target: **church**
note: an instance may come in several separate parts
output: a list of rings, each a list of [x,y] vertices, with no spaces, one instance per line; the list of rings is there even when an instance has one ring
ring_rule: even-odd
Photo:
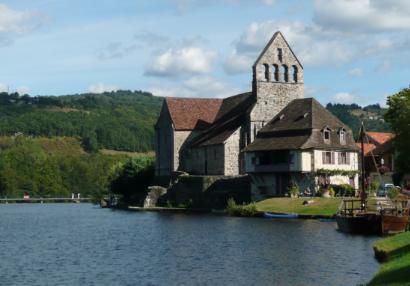
[[[302,65],[281,33],[276,32],[256,60],[252,68],[252,91],[221,99],[215,98],[183,98],[167,97],[164,101],[155,129],[156,177],[169,177],[175,172],[181,171],[193,175],[216,176],[236,176],[249,173],[252,178],[252,192],[257,191],[263,195],[278,194],[282,192],[277,185],[287,185],[283,182],[289,179],[291,173],[312,172],[323,165],[314,166],[316,152],[326,160],[330,156],[329,163],[334,162],[335,151],[339,151],[349,158],[342,164],[330,167],[336,169],[357,170],[357,148],[354,143],[352,131],[313,99],[304,99],[304,73]],[[299,164],[305,168],[290,169],[288,159],[292,152],[300,154]],[[282,169],[272,166],[268,168],[262,164],[273,165],[267,158],[288,158],[280,164],[287,165]],[[357,178],[347,178],[342,182],[354,184]],[[281,180],[275,176],[279,174],[287,173]],[[330,154],[322,155],[323,148]],[[315,184],[311,179],[307,184]],[[339,136],[343,140],[333,139]],[[288,109],[287,114],[281,112]],[[299,141],[294,145],[294,139]],[[323,135],[326,139],[319,139]],[[305,131],[302,137],[298,136]],[[305,116],[302,120],[299,116]],[[278,140],[278,136],[283,138]]]

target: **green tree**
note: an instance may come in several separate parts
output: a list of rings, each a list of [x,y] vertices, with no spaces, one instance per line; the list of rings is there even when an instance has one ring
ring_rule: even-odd
[[[409,145],[410,139],[410,88],[405,88],[398,93],[394,95],[389,97],[387,101],[388,106],[388,110],[385,115],[385,119],[391,126],[396,135],[394,142],[395,147],[398,153],[398,156],[396,162],[397,169],[402,173],[406,173],[410,172],[410,149]]]

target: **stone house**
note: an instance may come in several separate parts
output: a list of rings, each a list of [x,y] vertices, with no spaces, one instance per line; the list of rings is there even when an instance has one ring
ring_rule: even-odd
[[[244,149],[246,166],[245,170],[252,178],[252,199],[257,200],[287,193],[290,185],[297,184],[301,191],[309,189],[313,193],[320,185],[339,184],[351,184],[356,190],[358,186],[358,155],[359,149],[355,144],[351,129],[344,124],[313,98],[295,99],[282,110],[258,132],[255,140]]]
[[[216,175],[233,176],[245,173],[244,154],[240,151],[254,141],[259,130],[273,117],[293,100],[303,98],[304,94],[303,73],[303,67],[281,33],[277,31],[256,60],[252,68],[252,91],[223,99],[207,98],[165,98],[159,118],[155,126],[156,176],[169,177],[174,171],[182,171],[198,175]]]

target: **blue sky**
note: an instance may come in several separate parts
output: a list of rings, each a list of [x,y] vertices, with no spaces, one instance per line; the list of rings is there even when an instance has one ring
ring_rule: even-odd
[[[409,85],[410,73],[410,0],[314,0],[310,1],[282,0],[103,0],[96,1],[64,0],[12,0],[0,2],[0,61],[2,68],[0,75],[0,91],[17,91],[34,95],[59,95],[76,93],[109,91],[117,89],[146,90],[162,96],[222,97],[249,90],[251,82],[251,65],[274,32],[280,29],[304,66],[306,96],[316,98],[323,103],[332,102],[368,104],[373,103],[384,103],[386,97]]]

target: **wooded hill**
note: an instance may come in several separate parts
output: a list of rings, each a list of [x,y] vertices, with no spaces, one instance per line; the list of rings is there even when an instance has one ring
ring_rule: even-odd
[[[39,96],[31,97],[27,95],[20,96],[16,93],[0,93],[0,136],[11,136],[22,133],[26,136],[41,137],[68,136],[80,138],[84,148],[88,151],[94,151],[100,148],[136,152],[145,152],[153,149],[154,127],[163,101],[163,97],[157,97],[148,92],[121,90],[114,92],[109,92],[101,94],[82,94],[59,96]],[[365,123],[367,130],[378,131],[390,131],[390,126],[384,122],[383,116],[386,110],[378,105],[370,105],[363,108],[355,104],[348,105],[342,104],[328,104],[326,108],[353,129],[355,135],[357,135],[362,119]]]
[[[383,108],[378,104],[370,105],[363,107],[356,104],[332,104],[330,103],[325,107],[330,111],[353,130],[355,137],[357,137],[361,126],[361,123],[363,120],[366,130],[370,131],[389,132],[392,130],[388,123],[385,122],[384,117],[385,113],[387,112],[387,108]]]
[[[146,91],[121,91],[98,94],[88,94],[57,96],[39,96],[31,97],[27,95],[20,96],[16,93],[0,93],[0,135],[13,135],[22,133],[26,136],[38,137],[43,136],[49,137],[58,136],[80,137],[86,149],[104,148],[118,150],[144,152],[153,149],[154,126],[162,104],[163,98],[154,96]]]

